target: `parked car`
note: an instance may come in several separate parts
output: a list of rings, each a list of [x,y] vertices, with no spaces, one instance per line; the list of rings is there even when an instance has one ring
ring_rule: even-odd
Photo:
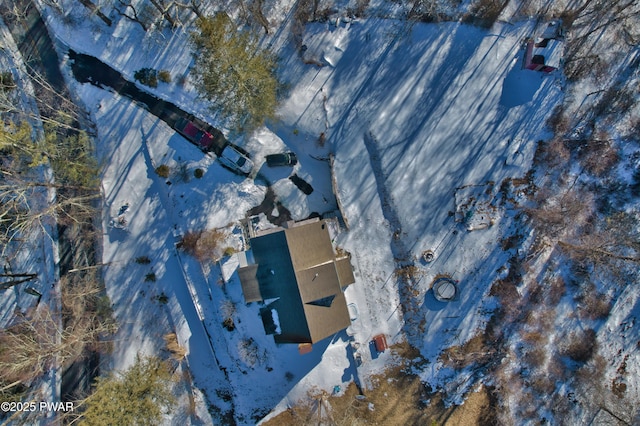
[[[253,168],[253,162],[243,154],[241,153],[231,145],[227,145],[217,159],[225,166],[240,174],[249,175]]]
[[[184,118],[180,118],[176,123],[175,129],[188,140],[197,145],[202,149],[206,151],[210,150],[214,140],[213,135],[199,128],[192,122]]]
[[[265,156],[268,167],[289,166],[294,166],[297,162],[297,158],[294,152],[286,152],[284,153],[273,154]]]

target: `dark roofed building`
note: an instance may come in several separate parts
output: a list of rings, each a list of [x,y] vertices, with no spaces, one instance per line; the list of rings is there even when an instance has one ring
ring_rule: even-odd
[[[326,221],[313,220],[293,224],[285,228],[276,228],[251,239],[251,263],[238,269],[246,302],[263,301],[267,303],[260,312],[267,333],[274,334],[274,338],[277,343],[315,343],[344,329],[350,325],[350,318],[342,289],[355,281],[349,258],[345,256],[336,260]]]

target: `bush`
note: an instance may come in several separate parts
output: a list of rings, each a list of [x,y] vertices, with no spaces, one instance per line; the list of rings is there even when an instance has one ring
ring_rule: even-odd
[[[177,245],[177,248],[181,249],[201,262],[218,259],[224,254],[221,246],[226,236],[223,232],[213,229],[212,230],[202,231],[195,231],[186,233]]]
[[[142,68],[134,73],[134,79],[138,81],[143,84],[153,88],[156,88],[158,84],[158,74],[156,70],[151,68]]]
[[[226,318],[223,322],[223,326],[226,330],[231,332],[231,331],[235,330],[235,324],[233,319],[231,318]]]
[[[244,339],[239,342],[237,346],[239,358],[242,361],[249,367],[254,367],[258,363],[260,359],[258,349],[259,349],[255,341],[251,338],[247,339]]]
[[[180,361],[184,359],[186,355],[186,349],[178,343],[177,335],[174,333],[170,333],[163,336],[166,344],[166,349],[170,352],[172,356],[175,360]]]
[[[463,17],[463,21],[469,23],[483,27],[490,28],[495,23],[503,9],[507,5],[508,1],[502,0],[477,0],[472,3],[467,14]]]
[[[166,83],[170,83],[172,80],[170,72],[167,70],[160,70],[158,73],[158,78],[161,82]]]
[[[150,272],[145,275],[145,282],[156,282],[156,276],[154,272]]]
[[[587,329],[587,330],[571,334],[568,338],[566,345],[561,352],[562,355],[568,357],[572,360],[581,363],[585,363],[591,359],[596,350],[597,344],[595,331],[592,329]]]
[[[8,92],[16,88],[12,73],[8,71],[4,71],[0,73],[0,91],[3,92]]]
[[[146,256],[140,256],[135,259],[135,262],[138,264],[150,264],[151,262],[150,258],[149,257],[145,255]]]
[[[198,179],[202,178],[204,174],[204,173],[203,169],[199,168],[198,168],[194,170],[194,177]]]
[[[590,293],[581,300],[578,308],[579,316],[585,318],[593,320],[607,318],[611,310],[611,304],[609,299],[606,295],[597,293]]]
[[[161,304],[166,305],[168,302],[168,296],[163,292],[159,295],[154,297],[153,299],[157,301]]]
[[[168,178],[170,174],[171,170],[170,167],[164,164],[162,164],[155,169],[155,171],[157,175],[163,178]]]
[[[580,152],[578,158],[583,165],[587,172],[597,177],[601,177],[610,172],[618,162],[620,158],[618,151],[610,140],[589,140]]]

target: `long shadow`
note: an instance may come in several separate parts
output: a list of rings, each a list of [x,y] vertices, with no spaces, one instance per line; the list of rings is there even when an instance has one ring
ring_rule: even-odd
[[[117,93],[132,100],[140,105],[148,111],[174,128],[178,119],[183,117],[193,122],[214,136],[212,151],[218,156],[229,142],[221,131],[192,115],[185,112],[174,104],[152,95],[142,90],[134,83],[124,79],[120,73],[98,59],[94,57],[69,49],[68,54],[71,64],[71,69],[75,79],[81,83],[89,83],[103,89],[112,89]]]

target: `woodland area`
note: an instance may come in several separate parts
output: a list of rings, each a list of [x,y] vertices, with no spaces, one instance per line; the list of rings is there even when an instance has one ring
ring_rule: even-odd
[[[470,370],[470,380],[486,389],[486,407],[476,419],[501,423],[576,420],[574,407],[580,405],[594,417],[599,410],[619,410],[619,416],[632,424],[634,403],[627,393],[627,363],[619,364],[616,378],[604,380],[607,361],[598,350],[605,344],[597,335],[626,286],[638,285],[640,256],[640,223],[637,205],[640,196],[639,135],[640,4],[635,0],[523,1],[517,2],[510,20],[560,18],[566,34],[563,71],[565,99],[547,124],[552,137],[538,142],[533,167],[526,176],[501,181],[499,207],[514,213],[519,226],[499,242],[511,256],[502,278],[493,283],[491,293],[499,303],[486,329],[472,340],[443,352],[441,361],[456,371]],[[4,269],[0,292],[38,279],[37,269],[15,270],[11,266],[25,239],[45,237],[63,239],[71,247],[72,259],[62,272],[50,304],[15,313],[9,326],[0,331],[0,401],[19,401],[29,394],[29,387],[53,368],[64,369],[90,352],[108,353],[116,327],[101,277],[96,245],[102,232],[97,224],[101,213],[100,166],[95,157],[90,123],[68,93],[59,93],[35,69],[28,69],[37,110],[26,106],[16,73],[4,69],[0,75],[0,241]],[[80,5],[111,27],[114,14],[135,23],[148,33],[189,26],[194,60],[192,82],[217,119],[237,134],[247,133],[276,118],[279,100],[286,87],[277,80],[279,59],[260,44],[260,35],[277,29],[262,0],[239,0],[231,5],[196,1],[77,0]],[[176,404],[170,392],[175,383],[174,373],[185,352],[173,338],[165,336],[167,349],[164,358],[139,358],[131,369],[97,378],[92,395],[80,395],[80,424],[155,424]],[[459,21],[488,28],[502,16],[510,2],[475,0],[464,10],[458,0],[418,0],[399,4],[405,19],[417,22]],[[435,391],[421,387],[408,365],[423,362],[414,347],[395,348],[406,364],[388,374],[411,387],[410,402],[402,392],[380,379],[385,392],[371,391],[370,400],[381,406],[403,400],[403,411],[389,416],[423,422],[424,401],[435,397]],[[335,424],[353,424],[359,418],[388,422],[360,406],[355,407],[317,393],[280,416],[278,424],[305,424],[326,400],[345,407],[344,415],[333,418]],[[301,54],[305,24],[324,21],[338,12],[330,2],[303,0],[294,4],[289,31]],[[345,15],[366,18],[370,15],[368,0],[350,2]],[[197,247],[198,234],[193,243],[179,246],[201,261],[212,246]],[[447,391],[438,391],[439,408],[430,418],[442,419]],[[585,87],[593,88],[586,104],[576,100]],[[130,403],[124,413],[111,409],[113,401]],[[569,324],[551,340],[548,336],[565,320]],[[564,303],[576,307],[569,315],[558,308]],[[63,8],[58,2],[48,1],[52,10]],[[601,39],[614,40],[615,46],[603,46]],[[614,172],[623,168],[626,181]],[[147,413],[131,419],[130,412]],[[206,235],[217,244],[220,236]]]

